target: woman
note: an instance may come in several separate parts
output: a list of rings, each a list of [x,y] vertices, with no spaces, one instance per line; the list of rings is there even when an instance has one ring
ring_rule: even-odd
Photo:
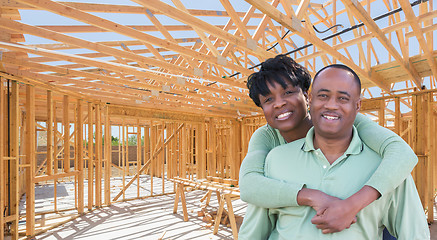
[[[256,105],[262,108],[268,125],[260,127],[252,136],[249,145],[248,152],[241,166],[240,173],[240,184],[241,199],[249,203],[244,220],[239,233],[239,239],[266,239],[268,236],[262,234],[270,231],[272,224],[266,220],[267,208],[274,208],[303,205],[311,206],[317,211],[317,215],[311,221],[326,234],[344,230],[356,221],[355,216],[359,211],[382,195],[396,188],[410,173],[417,162],[417,158],[412,150],[399,136],[375,123],[361,114],[357,116],[354,125],[357,129],[362,140],[373,150],[382,156],[383,160],[378,168],[363,188],[347,199],[343,200],[335,198],[317,190],[304,188],[305,183],[288,183],[264,177],[264,164],[265,158],[270,150],[279,145],[305,137],[308,130],[313,126],[307,110],[307,93],[310,86],[311,77],[307,70],[288,57],[281,55],[262,63],[261,70],[251,75],[248,80],[249,95]]]

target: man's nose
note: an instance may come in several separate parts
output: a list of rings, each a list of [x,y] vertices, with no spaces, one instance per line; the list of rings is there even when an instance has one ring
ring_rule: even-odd
[[[337,109],[338,107],[338,101],[337,103],[336,98],[332,97],[330,98],[329,98],[325,105],[325,108],[332,109]]]

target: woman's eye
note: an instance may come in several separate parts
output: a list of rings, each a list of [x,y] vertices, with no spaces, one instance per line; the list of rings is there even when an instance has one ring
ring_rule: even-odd
[[[271,98],[267,98],[263,101],[266,103],[271,101],[273,99]]]
[[[295,92],[293,91],[286,91],[286,94],[293,94]]]

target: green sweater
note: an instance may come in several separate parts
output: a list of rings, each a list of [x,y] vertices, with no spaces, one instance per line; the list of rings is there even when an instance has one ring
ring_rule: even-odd
[[[265,208],[274,208],[290,206],[297,206],[297,194],[306,182],[292,183],[271,179],[264,176],[264,163],[268,152],[275,147],[287,143],[277,130],[267,125],[265,125],[256,130],[252,136],[249,143],[248,152],[241,165],[239,177],[240,196],[243,201]],[[371,186],[377,190],[383,195],[395,189],[410,173],[418,162],[418,159],[414,152],[404,140],[396,134],[389,130],[379,125],[363,115],[358,114],[354,123],[360,137],[366,145],[381,156],[382,160],[379,166],[370,178],[365,185]]]

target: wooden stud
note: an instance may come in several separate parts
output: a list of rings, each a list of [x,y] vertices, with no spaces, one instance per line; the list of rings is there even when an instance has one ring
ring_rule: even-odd
[[[84,173],[83,144],[83,100],[78,98],[77,103],[76,123],[77,125],[75,127],[77,135],[76,144],[76,160],[78,175],[78,196],[77,194],[78,200],[78,213],[80,214],[84,213]]]
[[[35,183],[34,183],[36,160],[36,156],[35,127],[35,91],[34,86],[26,85],[26,108],[25,106],[26,114],[26,140],[25,138],[26,146],[26,155],[25,162],[28,166],[25,171],[26,177],[26,236],[33,236],[35,233]]]
[[[5,131],[7,127],[5,123],[5,118],[9,113],[5,113],[5,107],[4,107],[6,103],[5,98],[5,92],[4,85],[7,81],[2,77],[0,77],[0,213],[1,211],[0,218],[0,238],[4,239],[3,238],[4,234],[4,227],[5,221],[4,216],[5,202],[6,194],[5,189],[6,191],[5,176],[5,166],[4,168],[5,160],[4,158],[5,154],[5,147],[6,149],[5,140]]]
[[[137,155],[136,170],[137,174],[140,174],[141,164],[141,145],[142,147],[141,140],[141,130],[140,121],[141,120],[137,119],[136,129],[137,129],[136,135],[137,139],[137,146],[136,144],[137,151]],[[140,179],[138,176],[137,181],[137,196],[139,199],[140,195]]]
[[[379,125],[384,127],[385,125],[385,102],[384,100],[380,100],[380,106],[378,112],[378,119]]]
[[[69,108],[69,97],[68,95],[64,95],[63,108],[63,123],[64,129],[63,133],[64,133],[63,137],[64,141],[63,143],[64,147],[64,171],[68,173],[69,171],[70,173],[70,129]]]
[[[122,175],[122,188],[123,186],[122,192],[123,196],[123,200],[125,200],[125,192],[126,184],[125,186],[126,176],[126,159],[128,155],[128,153],[126,153],[126,149],[128,148],[127,139],[127,128],[124,123],[124,121],[122,121],[122,136],[120,140],[121,140],[122,144],[122,170],[123,168]],[[116,201],[116,199],[113,200]]]
[[[95,144],[95,153],[96,158],[95,163],[95,203],[97,207],[101,207],[102,205],[101,197],[102,195],[102,141],[102,136],[101,111],[101,107],[98,103],[96,106],[96,120],[95,125],[96,123]]]
[[[94,149],[93,151],[94,146],[94,142],[93,138],[94,134],[93,127],[94,122],[93,113],[93,105],[90,101],[88,104],[88,166],[87,164],[88,170],[88,210],[91,211],[93,206],[94,194],[94,182],[93,184],[94,178]]]
[[[19,108],[19,87],[17,81],[12,81],[11,87],[10,98],[10,123],[9,127],[10,135],[10,148],[9,157],[11,158],[9,161],[9,168],[10,190],[8,194],[10,199],[8,203],[8,208],[11,210],[9,215],[12,219],[11,231],[12,235],[12,239],[18,239],[18,232],[19,210],[19,144],[19,125],[20,121]]]
[[[105,162],[104,189],[104,202],[106,206],[107,206],[111,205],[110,194],[111,193],[110,188],[111,173],[112,165],[112,138],[109,111],[109,107],[107,104],[105,107],[105,135],[104,133],[105,139],[104,143],[105,147]]]
[[[56,148],[54,148],[53,137],[54,133],[53,122],[54,109],[53,108],[53,100],[52,91],[48,90],[47,93],[47,119],[46,123],[47,129],[47,153],[46,174],[48,175],[52,175],[53,173],[53,169],[54,153]]]
[[[400,103],[400,99],[399,97],[395,97],[395,130],[394,132],[399,135],[401,134],[401,116]]]
[[[435,146],[433,140],[436,136],[435,135],[435,130],[433,122],[434,115],[433,106],[433,93],[427,93],[427,120],[427,133],[425,134],[427,142],[427,151],[428,153],[426,170],[427,182],[427,196],[428,218],[428,223],[434,222],[434,211],[433,209],[435,201],[434,195],[435,191],[434,186],[434,172],[435,164],[433,150]]]

